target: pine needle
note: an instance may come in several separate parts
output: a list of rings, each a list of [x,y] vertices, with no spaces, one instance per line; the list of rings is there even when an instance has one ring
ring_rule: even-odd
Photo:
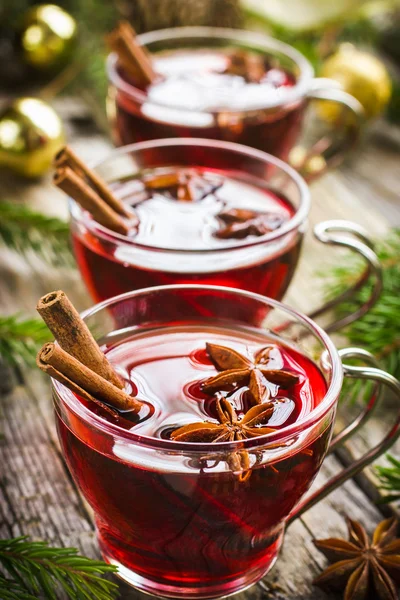
[[[77,48],[77,60],[83,66],[67,90],[82,95],[83,99],[89,104],[92,110],[92,115],[96,123],[102,130],[109,131],[109,127],[104,100],[107,96],[107,89],[108,85],[105,67],[105,59],[108,52],[105,42],[105,35],[114,28],[118,20],[118,14],[114,2],[100,2],[96,0],[69,0],[69,10],[78,23],[80,40],[84,40]]]
[[[400,460],[396,459],[393,455],[387,453],[386,458],[392,466],[388,467],[378,466],[375,469],[380,481],[380,486],[383,491],[388,493],[383,499],[382,502],[387,503],[393,501],[400,500]]]
[[[6,317],[0,317],[0,357],[12,366],[17,366],[22,362],[30,366],[34,364],[36,354],[42,344],[48,340],[50,336],[47,326],[40,319],[23,319],[19,314]]]
[[[1,598],[8,600],[31,600],[40,594],[48,600],[57,600],[60,596],[61,589],[65,593],[66,597],[72,600],[110,600],[116,596],[118,591],[118,586],[114,583],[102,578],[103,574],[115,572],[116,567],[78,555],[77,550],[73,548],[52,548],[45,542],[32,542],[26,536],[12,539],[0,540],[0,564],[7,576],[1,576],[0,582]]]
[[[2,600],[37,600],[37,596],[35,596],[26,591],[20,584],[13,580],[8,579],[1,574],[0,575],[0,596]]]
[[[59,219],[46,216],[29,208],[26,205],[2,201],[0,205],[0,241],[7,247],[26,256],[32,251],[40,256],[50,264],[56,266],[69,265],[73,264],[72,256],[69,245],[69,224]]]
[[[400,379],[400,331],[398,326],[400,313],[400,229],[393,229],[386,239],[377,242],[377,252],[383,267],[383,290],[380,298],[376,304],[368,313],[345,329],[343,333],[351,346],[357,346],[367,349],[379,360],[382,367],[396,377]],[[327,276],[326,298],[330,299],[340,293],[357,280],[364,265],[356,258],[349,256],[330,272]],[[340,318],[353,311],[359,303],[367,300],[370,294],[371,288],[368,284],[356,294],[354,299],[340,305],[336,311],[336,316]],[[344,388],[347,400],[354,401],[358,398],[363,386],[362,382],[351,382],[351,386],[347,385]]]
[[[368,350],[380,361],[381,366],[397,378],[400,378],[400,332],[399,328],[400,306],[400,229],[395,229],[388,235],[386,240],[377,243],[377,252],[383,267],[383,291],[376,305],[363,317],[349,326],[344,332],[350,345],[359,346]],[[327,287],[327,299],[343,291],[357,279],[362,269],[362,264],[356,259],[349,257],[341,263],[346,266],[337,266],[328,274],[329,280]],[[375,467],[380,483],[380,488],[387,493],[382,502],[389,502],[400,499],[400,460],[387,453],[386,457],[391,466],[387,467],[379,466]],[[345,382],[342,396],[349,402],[354,403],[361,397],[370,398],[371,385],[364,386],[363,381]],[[353,310],[357,302],[366,300],[371,289],[367,286],[356,295],[355,300],[341,305],[335,314],[340,317]]]

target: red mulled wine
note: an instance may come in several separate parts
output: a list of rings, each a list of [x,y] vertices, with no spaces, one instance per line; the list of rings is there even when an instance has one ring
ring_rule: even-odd
[[[73,245],[77,261],[85,282],[93,298],[98,301],[132,290],[167,284],[188,283],[221,285],[255,292],[280,300],[290,282],[298,261],[303,232],[298,230],[279,237],[279,231],[287,225],[295,213],[295,209],[287,197],[261,179],[238,177],[223,169],[198,167],[187,168],[161,167],[139,177],[113,182],[113,191],[138,218],[128,235],[114,242],[107,235],[102,236],[88,227],[73,226]],[[270,233],[278,234],[272,243],[264,243]],[[187,152],[196,152],[196,147],[188,147]]]
[[[196,444],[202,451],[184,450],[186,444],[170,441],[178,429],[192,422],[218,423],[216,401],[222,397],[235,411],[239,424],[255,403],[248,384],[225,388],[218,394],[205,393],[203,384],[218,373],[206,348],[211,343],[236,351],[250,364],[263,365],[268,392],[261,404],[270,403],[267,426],[276,432],[302,420],[322,402],[327,388],[325,379],[316,364],[293,348],[254,330],[190,324],[138,333],[105,347],[106,355],[126,382],[126,389],[155,408],[145,412],[138,422],[123,413],[117,418],[81,400],[85,407],[118,428],[124,435],[135,434],[139,440],[159,443],[163,451],[139,445],[135,448],[121,438],[114,440],[73,411],[67,419],[58,413],[58,428],[64,455],[72,475],[95,512],[100,544],[105,557],[120,566],[123,578],[129,572],[135,574],[135,584],[144,589],[150,580],[162,595],[203,598],[235,591],[264,574],[274,559],[281,544],[284,520],[310,485],[319,468],[327,449],[332,421],[328,419],[317,435],[294,435],[265,449],[260,437],[248,452],[248,477],[240,478],[229,459],[238,450],[216,442]],[[290,385],[268,382],[268,369],[272,372],[282,370],[292,377]]]
[[[243,48],[211,48],[204,47],[166,50],[152,54],[153,67],[159,76],[146,89],[141,88],[140,81],[135,79],[114,62],[112,66],[123,85],[110,89],[110,103],[115,139],[121,145],[152,139],[183,137],[196,137],[232,141],[263,150],[281,158],[286,159],[299,134],[305,103],[297,100],[293,102],[287,92],[296,84],[296,76],[284,67],[277,56],[262,54]]]

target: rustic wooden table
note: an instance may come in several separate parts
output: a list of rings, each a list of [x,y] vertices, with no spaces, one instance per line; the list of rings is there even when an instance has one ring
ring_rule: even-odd
[[[49,386],[39,372],[26,370],[18,378],[7,372],[0,374],[0,388],[3,392],[0,418],[2,433],[0,440],[0,536],[4,538],[25,534],[58,545],[74,546],[90,558],[99,556],[90,512],[67,472],[61,456],[54,426]],[[362,146],[346,165],[312,185],[311,225],[325,219],[340,218],[354,220],[367,228],[372,235],[384,235],[389,226],[400,225],[400,172],[399,168],[400,132],[384,123],[377,123],[369,133]],[[261,584],[240,595],[238,599],[308,600],[336,598],[312,586],[312,581],[325,565],[325,559],[313,548],[312,539],[345,534],[344,514],[359,520],[371,531],[382,517],[381,510],[373,501],[375,490],[369,474],[347,483],[291,525],[287,532],[282,553],[274,569]],[[76,271],[65,269],[51,270],[39,260],[33,259],[30,264],[9,251],[1,250],[1,268],[0,311],[5,314],[18,310],[33,315],[37,297],[53,289],[64,288],[81,310],[90,304],[90,299],[85,291]],[[301,265],[285,300],[307,312],[319,302],[320,284],[314,272],[340,259],[337,250],[322,248],[308,232]],[[111,145],[93,124],[88,109],[75,99],[62,99],[56,107],[66,122],[70,143],[83,158],[93,160],[104,156]],[[47,180],[28,184],[4,172],[1,176],[1,198],[27,202],[30,206],[50,214],[67,217],[66,200]],[[340,471],[350,455],[359,453],[385,430],[385,411],[377,415],[367,431],[362,434],[342,454],[330,456],[325,462],[315,485],[321,485],[329,476]],[[141,594],[121,585],[121,597],[127,599],[140,598]],[[9,377],[14,377],[14,387],[6,393],[10,383]]]

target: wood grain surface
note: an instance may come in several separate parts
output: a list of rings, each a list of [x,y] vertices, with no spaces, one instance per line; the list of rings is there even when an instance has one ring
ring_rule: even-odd
[[[54,427],[50,393],[48,382],[39,372],[26,370],[16,375],[2,365],[0,375],[1,408],[0,417],[0,535],[5,538],[24,534],[59,545],[74,546],[88,556],[99,557],[90,510],[80,496],[63,463]],[[312,226],[320,221],[335,218],[352,220],[366,227],[372,236],[385,235],[389,225],[400,225],[400,172],[398,168],[400,145],[399,132],[382,123],[376,123],[360,148],[346,165],[312,185],[312,206],[309,231],[307,235],[300,266],[285,300],[306,312],[319,304],[321,297],[321,284],[315,273],[340,260],[343,254],[335,249],[324,247],[312,238]],[[347,483],[289,527],[282,552],[274,568],[261,584],[238,596],[238,600],[323,600],[335,598],[312,586],[312,581],[325,565],[325,559],[313,548],[312,539],[345,534],[344,514],[359,520],[371,531],[383,514],[370,498],[376,493],[369,476]],[[0,252],[1,273],[0,308],[2,315],[19,311],[33,315],[37,297],[53,289],[63,288],[81,310],[92,303],[76,271],[67,269],[50,269],[34,256],[29,262],[2,248]],[[82,158],[94,161],[104,156],[112,145],[94,127],[87,108],[75,99],[64,99],[55,105],[67,124],[69,142]],[[62,194],[51,186],[49,179],[27,185],[9,174],[1,173],[1,198],[27,203],[42,212],[67,218],[66,202]],[[359,454],[383,433],[386,421],[379,412],[369,428],[348,445],[346,453],[329,457],[325,462],[315,485],[319,486],[331,476],[341,470],[351,454]],[[121,597],[127,600],[143,596],[121,584]]]

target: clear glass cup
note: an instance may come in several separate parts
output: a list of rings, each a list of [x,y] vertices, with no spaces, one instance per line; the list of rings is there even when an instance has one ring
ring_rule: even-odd
[[[341,358],[327,334],[308,318],[276,301],[246,292],[210,286],[167,286],[131,292],[103,302],[81,315],[101,345],[156,331],[160,332],[170,324],[225,327],[252,334],[256,331],[298,351],[318,365],[326,384],[326,394],[318,406],[290,426],[261,437],[242,441],[208,444],[179,442],[139,435],[107,421],[87,408],[65,387],[53,380],[53,394],[58,432],[64,457],[75,481],[94,511],[99,544],[105,560],[118,566],[120,577],[140,590],[158,596],[177,598],[217,598],[238,592],[255,583],[267,573],[277,557],[286,525],[301,513],[385,451],[399,433],[399,416],[383,442],[326,484],[308,500],[299,503],[315,477],[329,449],[337,403],[344,375],[374,380],[390,386],[400,400],[400,384],[391,376],[375,368],[342,366]],[[368,417],[377,399],[376,394],[362,415],[332,442],[331,448],[354,432]],[[251,476],[240,480],[240,467],[230,459],[234,453],[248,452]],[[361,350],[342,351],[342,356],[358,356],[371,363],[371,357]]]
[[[198,137],[236,142],[265,151],[286,161],[299,137],[310,100],[327,101],[341,105],[340,118],[308,149],[299,148],[292,156],[300,172],[309,179],[318,176],[330,166],[336,166],[357,141],[363,119],[363,109],[356,99],[338,88],[338,84],[331,80],[314,78],[313,68],[306,58],[291,46],[259,33],[219,28],[195,27],[183,27],[155,31],[138,36],[138,40],[156,59],[159,52],[207,49],[224,51],[233,49],[250,50],[266,57],[275,68],[281,69],[294,78],[294,86],[279,89],[279,94],[271,96],[267,94],[259,106],[253,105],[251,109],[238,107],[234,109],[207,110],[191,109],[180,103],[180,96],[176,93],[176,105],[164,104],[150,100],[147,94],[128,79],[118,65],[117,56],[113,53],[109,55],[107,62],[109,89],[107,104],[109,118],[117,145],[123,145],[158,138]]]
[[[110,184],[148,175],[158,168],[207,168],[220,173],[238,182],[249,183],[258,188],[285,198],[294,210],[292,217],[281,227],[265,235],[242,240],[232,240],[232,244],[217,248],[200,250],[163,248],[138,243],[134,237],[123,236],[97,224],[74,200],[70,202],[72,240],[76,260],[88,290],[95,301],[100,301],[128,291],[152,286],[189,283],[233,287],[257,293],[280,300],[284,295],[292,279],[298,263],[310,205],[310,196],[308,186],[295,170],[279,159],[258,150],[227,142],[197,139],[169,139],[145,142],[113,150],[109,156],[94,168]],[[347,317],[346,324],[365,313],[379,296],[381,281],[379,262],[372,249],[372,244],[367,235],[360,227],[347,221],[328,221],[319,224],[315,231],[316,236],[324,243],[348,247],[360,254],[367,264],[366,270],[356,288],[371,277],[375,280],[371,293],[367,300],[358,310]],[[346,291],[346,297],[352,294],[352,288]],[[323,306],[317,313],[325,312]]]

